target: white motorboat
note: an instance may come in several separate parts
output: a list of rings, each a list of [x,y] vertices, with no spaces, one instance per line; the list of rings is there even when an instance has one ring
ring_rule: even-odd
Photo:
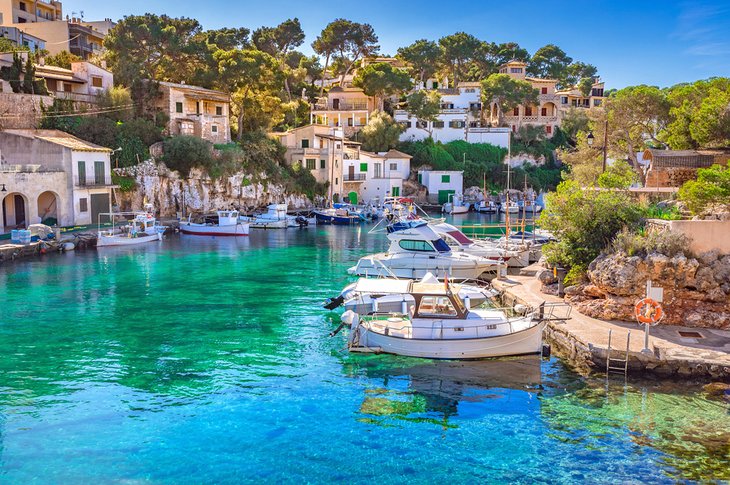
[[[476,256],[502,262],[507,266],[521,268],[529,265],[529,252],[528,248],[516,247],[512,249],[508,249],[499,246],[491,241],[481,240],[472,240],[456,227],[446,223],[430,224],[435,231],[449,246],[454,252],[462,252]]]
[[[476,206],[476,210],[481,213],[486,213],[495,214],[499,212],[499,207],[494,201],[490,201],[482,200]]]
[[[452,215],[455,214],[463,214],[469,212],[469,204],[464,202],[463,194],[458,193],[454,194],[449,194],[449,201],[443,206],[441,211]]]
[[[99,227],[97,237],[97,247],[137,245],[154,241],[161,241],[164,233],[167,228],[158,224],[151,206],[147,205],[144,212],[123,212],[99,214]],[[102,229],[101,224],[102,217],[111,219],[112,227],[107,229]],[[124,218],[125,224],[117,226],[116,221],[118,217]],[[131,216],[134,217],[130,220],[126,219]]]
[[[288,227],[299,227],[294,221],[296,218],[288,216],[287,212],[288,208],[286,204],[272,204],[267,206],[267,212],[265,213],[256,215],[252,217],[239,216],[239,222],[248,223],[250,228],[265,229],[284,229]]]
[[[538,311],[525,309],[522,315],[509,317],[505,309],[471,309],[458,295],[460,290],[457,285],[416,283],[408,293],[414,300],[412,311],[401,313],[375,313],[368,315],[361,315],[354,312],[345,312],[342,317],[343,323],[350,326],[348,349],[354,352],[381,352],[406,356],[436,359],[474,359],[540,353],[542,349],[542,335],[548,320],[539,317]]]
[[[409,294],[415,281],[411,280],[388,278],[361,278],[355,282],[345,287],[337,297],[327,299],[323,305],[327,310],[333,310],[343,305],[345,309],[360,314],[368,314],[374,312],[401,312],[406,313],[415,301]],[[473,284],[460,284],[458,296],[474,307],[479,306],[498,295],[497,291],[483,283],[473,282]],[[427,283],[438,284],[438,280],[430,273],[419,281],[423,284]]]
[[[189,216],[188,220],[180,222],[180,231],[185,234],[207,236],[247,236],[249,233],[249,224],[239,220],[239,212],[236,210],[229,210],[225,211],[217,211],[215,215],[209,215],[203,216],[201,222],[193,222],[193,216]]]
[[[500,208],[500,213],[519,214],[520,212],[520,207],[516,204],[512,204],[512,203],[508,205],[506,204],[502,204]]]
[[[493,278],[503,264],[496,261],[461,253],[453,253],[450,248],[426,222],[413,221],[406,228],[386,234],[391,243],[387,252],[372,255],[361,258],[356,265],[347,270],[349,274],[368,277],[390,277],[416,279],[422,278],[429,272],[439,278],[447,277],[461,280],[483,278]]]

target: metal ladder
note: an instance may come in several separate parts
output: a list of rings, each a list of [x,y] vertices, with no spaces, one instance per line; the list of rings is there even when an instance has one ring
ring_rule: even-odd
[[[609,330],[606,364],[606,375],[613,371],[614,372],[622,372],[625,376],[627,375],[631,333],[630,329],[627,334],[626,349],[625,354],[623,359],[619,358],[611,358],[611,353],[612,349],[611,345],[612,339],[612,330]]]

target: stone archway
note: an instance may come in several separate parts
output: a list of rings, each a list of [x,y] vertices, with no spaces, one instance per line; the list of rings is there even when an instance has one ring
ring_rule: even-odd
[[[43,224],[52,226],[58,224],[60,220],[60,214],[59,210],[60,202],[60,197],[55,193],[51,191],[45,191],[39,195],[37,202],[38,216]]]
[[[550,102],[545,102],[541,107],[540,111],[540,115],[544,117],[553,117],[557,116],[557,107],[554,103]]]
[[[28,219],[29,217],[29,208],[27,196],[17,192],[13,192],[6,194],[2,201],[2,225],[5,233],[13,229],[23,228],[27,228],[30,223]]]

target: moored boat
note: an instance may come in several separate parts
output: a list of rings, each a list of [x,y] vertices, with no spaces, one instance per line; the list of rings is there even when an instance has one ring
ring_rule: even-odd
[[[449,201],[442,206],[442,211],[451,215],[468,213],[470,205],[465,202],[462,194],[458,193],[459,194],[449,194]]]
[[[547,323],[535,310],[525,309],[521,315],[510,317],[503,309],[470,309],[458,295],[460,288],[447,284],[414,284],[409,294],[414,300],[413,310],[402,313],[383,313],[379,312],[363,315],[347,311],[342,317],[343,323],[350,326],[348,349],[354,352],[381,352],[399,355],[436,359],[475,359],[540,353],[542,349],[542,334]]]
[[[206,236],[247,236],[249,233],[249,223],[239,221],[239,212],[236,210],[228,210],[226,211],[218,211],[214,214],[208,215],[204,215],[198,222],[194,222],[192,215],[185,221],[180,221],[180,230],[183,234]]]
[[[142,244],[154,241],[161,241],[164,233],[167,228],[158,224],[158,222],[152,212],[152,206],[145,206],[145,211],[133,212],[123,212],[99,214],[99,227],[97,235],[97,247],[120,246],[125,246]],[[107,229],[102,229],[101,218],[108,217],[112,223],[112,227]],[[126,224],[117,226],[116,221],[116,217],[124,217]],[[125,218],[130,216],[134,217],[130,221]]]

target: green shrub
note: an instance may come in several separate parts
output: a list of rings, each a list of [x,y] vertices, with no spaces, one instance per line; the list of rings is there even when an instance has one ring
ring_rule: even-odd
[[[577,285],[583,283],[587,281],[587,265],[583,264],[578,264],[573,266],[572,266],[566,275],[563,282],[564,286],[568,286]]]
[[[211,167],[213,163],[212,146],[209,142],[193,136],[175,136],[164,141],[164,154],[163,161],[170,170],[177,170],[182,176],[188,176],[192,168],[198,167],[208,171]]]
[[[690,241],[688,237],[680,233],[675,233],[668,230],[631,230],[626,228],[617,234],[609,249],[610,253],[622,253],[628,256],[645,256],[652,253],[658,253],[669,257],[673,257],[680,254],[691,256],[690,245]]]
[[[723,167],[719,165],[713,165],[712,167],[699,169],[697,180],[688,181],[679,189],[679,198],[686,203],[691,211],[696,214],[701,214],[712,205],[719,204],[730,205],[730,166]]]
[[[645,217],[648,219],[677,220],[682,220],[682,214],[676,206],[664,207],[660,207],[655,204],[650,204],[645,210]]]
[[[132,177],[128,176],[123,176],[112,174],[112,183],[119,186],[121,192],[126,193],[131,192],[135,190],[137,186],[136,180]]]

